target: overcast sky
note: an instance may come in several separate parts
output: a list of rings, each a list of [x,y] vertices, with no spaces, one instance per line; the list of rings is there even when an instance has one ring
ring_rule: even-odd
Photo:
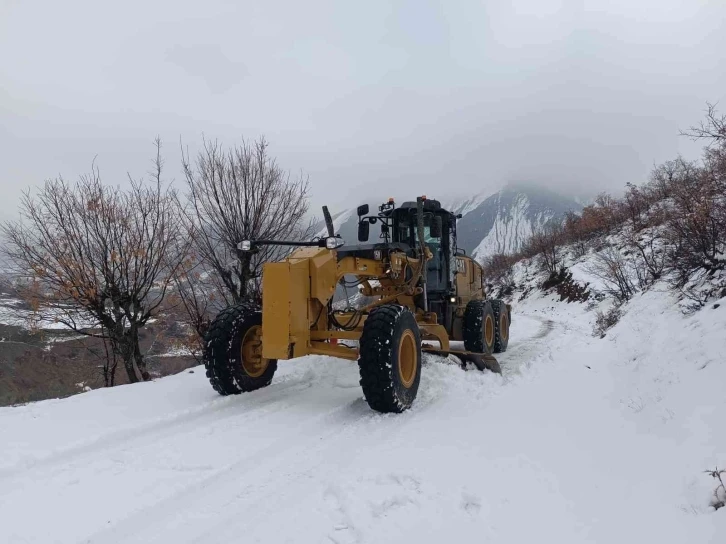
[[[60,174],[72,180],[88,169],[95,156],[107,184],[124,184],[127,171],[138,177],[148,171],[154,137],[159,134],[165,143],[168,177],[179,181],[179,139],[194,150],[204,135],[230,144],[265,134],[281,164],[294,173],[305,172],[313,184],[313,203],[340,207],[369,195],[410,197],[422,192],[439,197],[495,189],[509,181],[533,181],[582,192],[620,189],[627,181],[644,181],[652,165],[681,153],[695,158],[699,147],[678,135],[678,130],[699,121],[707,101],[726,103],[726,8],[725,0],[533,0],[349,1],[335,0],[195,1],[0,0],[0,216],[14,215],[21,190]]]

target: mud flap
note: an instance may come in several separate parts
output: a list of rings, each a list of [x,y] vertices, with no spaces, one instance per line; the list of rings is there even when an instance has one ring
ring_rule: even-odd
[[[465,362],[470,362],[476,366],[480,371],[489,370],[495,373],[501,374],[502,373],[500,364],[494,356],[466,351],[445,351],[425,346],[422,347],[422,351],[445,357],[451,355],[455,356]]]

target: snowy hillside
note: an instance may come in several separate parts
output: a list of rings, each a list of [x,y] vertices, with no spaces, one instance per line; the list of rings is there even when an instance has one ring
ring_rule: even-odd
[[[475,258],[483,258],[489,255],[500,253],[516,253],[521,247],[522,243],[530,237],[537,229],[541,229],[553,216],[546,211],[534,212],[530,213],[531,202],[525,194],[517,194],[512,200],[509,206],[503,205],[501,195],[496,195],[496,210],[494,222],[489,231],[472,253]]]
[[[463,216],[458,225],[459,245],[480,261],[491,255],[499,253],[516,253],[521,249],[523,244],[534,232],[539,230],[550,221],[561,220],[567,211],[579,211],[582,207],[576,201],[538,186],[528,185],[511,185],[483,200],[477,199],[467,202],[462,212]]]
[[[373,413],[362,398],[355,363],[317,357],[283,363],[271,387],[250,394],[221,398],[211,389],[201,369],[147,383],[89,392],[71,398],[0,409],[3,447],[0,451],[0,542],[74,543],[233,542],[477,542],[518,543],[545,540],[566,544],[588,542],[720,543],[726,534],[726,511],[708,507],[716,483],[703,471],[726,466],[725,398],[726,300],[721,300],[690,317],[683,316],[671,295],[656,287],[626,303],[621,321],[603,339],[592,337],[594,311],[587,304],[559,302],[559,298],[535,289],[520,301],[524,292],[538,281],[526,262],[517,264],[511,349],[499,356],[504,375],[464,371],[440,358],[427,356],[417,401],[409,412],[396,416]]]

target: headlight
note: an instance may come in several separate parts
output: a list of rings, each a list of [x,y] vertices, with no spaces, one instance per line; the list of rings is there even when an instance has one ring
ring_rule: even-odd
[[[325,243],[325,247],[330,250],[335,249],[341,245],[342,245],[342,240],[336,237],[327,237]]]
[[[237,244],[237,248],[242,251],[250,251],[252,246],[251,245],[251,241],[249,240],[244,240]]]

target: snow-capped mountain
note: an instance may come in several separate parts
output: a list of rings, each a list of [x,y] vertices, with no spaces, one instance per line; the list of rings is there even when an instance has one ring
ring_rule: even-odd
[[[495,193],[482,193],[452,201],[441,198],[442,204],[447,210],[463,215],[458,224],[458,245],[469,254],[480,260],[499,252],[513,253],[521,249],[522,244],[532,233],[552,220],[561,220],[567,211],[580,211],[583,206],[577,200],[536,185],[512,184]],[[357,218],[354,210],[346,210],[333,216],[336,231],[349,244],[357,243]],[[369,202],[372,213],[380,203]],[[371,229],[371,242],[376,235],[376,229]],[[320,230],[325,229],[321,223]],[[430,195],[432,199],[438,195]]]
[[[464,216],[458,222],[458,245],[479,260],[496,253],[513,253],[519,250],[531,234],[553,220],[561,220],[568,211],[581,211],[582,205],[568,197],[535,185],[509,185],[500,191],[485,198],[475,197],[463,203],[460,209],[451,210]]]

